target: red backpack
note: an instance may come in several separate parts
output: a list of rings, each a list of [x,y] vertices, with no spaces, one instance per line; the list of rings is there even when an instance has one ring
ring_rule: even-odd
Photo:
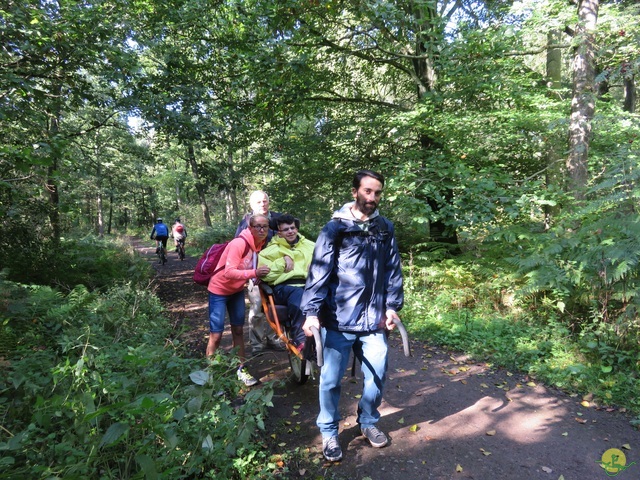
[[[193,277],[194,282],[200,285],[207,286],[210,278],[224,268],[224,265],[215,269],[219,262],[230,241],[219,244],[215,244],[208,248],[203,254],[196,265]],[[239,237],[246,242],[246,247],[242,256],[243,257],[246,255],[250,247],[246,239]]]

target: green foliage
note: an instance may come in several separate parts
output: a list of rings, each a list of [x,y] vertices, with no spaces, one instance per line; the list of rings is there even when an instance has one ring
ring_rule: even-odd
[[[403,310],[403,318],[410,332],[417,337],[463,351],[497,366],[521,370],[540,380],[571,392],[593,394],[599,404],[623,406],[640,416],[640,334],[635,303],[606,319],[595,309],[584,309],[578,329],[576,325],[577,301],[560,309],[556,298],[572,299],[564,290],[569,289],[574,293],[579,286],[569,280],[560,280],[551,288],[552,279],[571,277],[567,270],[557,266],[550,275],[542,275],[550,266],[538,257],[532,261],[538,274],[536,281],[546,280],[547,289],[543,295],[531,292],[531,277],[513,271],[501,256],[506,244],[481,244],[461,257],[434,262],[426,254],[414,259],[414,263],[408,268],[406,306]],[[592,299],[594,287],[584,295]],[[550,240],[547,246],[550,250],[555,242]],[[541,233],[526,238],[538,239]]]
[[[194,245],[198,252],[201,253],[215,243],[223,243],[232,239],[233,239],[237,228],[237,224],[215,224],[210,228],[190,230],[189,237],[190,243]]]
[[[269,384],[245,394],[242,403],[235,400],[243,387],[236,377],[237,357],[222,353],[210,362],[185,358],[157,299],[151,291],[130,281],[112,281],[110,287],[92,291],[80,284],[65,294],[48,286],[22,285],[9,281],[0,276],[0,352],[2,364],[0,375],[0,453],[0,475],[4,478],[220,478],[237,479],[251,477],[266,467],[263,449],[256,443],[257,433],[264,429],[264,419],[273,394],[273,386]],[[85,245],[79,255],[89,252]],[[100,248],[95,248],[94,256],[100,255]]]
[[[92,290],[106,287],[112,284],[114,278],[129,278],[136,283],[147,281],[151,272],[145,261],[136,255],[131,245],[123,239],[101,238],[91,235],[80,238],[62,238],[59,244],[45,239],[40,243],[33,240],[32,234],[24,237],[9,237],[12,242],[7,247],[8,255],[4,256],[2,265],[7,271],[7,278],[19,282],[63,287],[69,289],[81,284]]]
[[[566,387],[593,392],[614,403],[630,402],[623,390],[637,392],[639,313],[638,121],[625,101],[624,84],[633,86],[640,67],[636,1],[602,2],[596,40],[599,95],[589,144],[588,187],[584,201],[575,203],[565,184],[571,78],[566,67],[558,85],[548,86],[546,66],[549,29],[557,29],[562,66],[569,64],[574,40],[561,31],[577,22],[575,7],[566,1],[474,2],[413,2],[246,2],[142,2],[75,3],[15,2],[1,9],[0,79],[7,88],[0,107],[0,250],[2,331],[0,352],[11,356],[11,382],[1,388],[28,399],[14,407],[23,414],[1,447],[22,445],[31,434],[34,448],[20,453],[30,476],[85,476],[98,463],[104,477],[153,475],[187,465],[174,476],[246,476],[262,459],[258,451],[233,443],[237,424],[222,425],[232,410],[205,396],[217,418],[175,417],[174,404],[187,405],[197,389],[212,389],[208,383],[185,390],[185,382],[167,379],[152,361],[184,378],[187,366],[172,367],[161,339],[172,336],[163,330],[157,303],[139,290],[149,273],[126,247],[90,237],[72,238],[68,231],[148,230],[155,214],[170,219],[176,211],[187,221],[191,254],[232,238],[246,189],[263,188],[270,193],[274,209],[301,217],[303,233],[311,239],[350,194],[351,175],[360,168],[380,169],[387,178],[381,212],[395,221],[407,269],[408,315],[417,331],[511,367],[518,367]],[[217,437],[203,437],[183,448],[181,441],[214,423],[236,454],[234,462],[222,461]],[[227,222],[199,231],[204,211]],[[205,371],[222,384],[229,376],[212,365]],[[142,128],[128,130],[127,115],[142,119]],[[253,413],[244,419],[250,430],[261,427]],[[51,435],[48,451],[40,435]],[[138,386],[152,392],[142,399]],[[158,377],[157,385],[142,371]]]
[[[607,167],[590,189],[591,201],[576,206],[574,213],[565,212],[557,217],[555,225],[547,232],[520,236],[517,242],[518,246],[511,259],[526,280],[525,291],[546,297],[562,312],[569,317],[576,328],[601,321],[617,325],[621,342],[637,342],[639,323],[637,318],[640,301],[640,218],[636,211],[637,195],[633,187],[638,180],[638,152],[629,152],[623,143],[625,161]]]

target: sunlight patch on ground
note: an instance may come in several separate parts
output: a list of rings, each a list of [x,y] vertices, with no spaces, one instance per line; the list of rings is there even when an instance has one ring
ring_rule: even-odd
[[[562,421],[568,412],[565,407],[556,407],[541,409],[534,404],[515,401],[510,402],[503,398],[485,396],[467,408],[436,421],[429,419],[422,422],[415,422],[423,432],[428,432],[432,438],[453,439],[464,439],[470,436],[486,435],[487,431],[495,430],[500,435],[520,444],[530,444],[544,441],[552,426]],[[384,416],[393,414],[404,410],[387,406],[381,412]],[[522,414],[523,409],[527,411],[526,415]]]

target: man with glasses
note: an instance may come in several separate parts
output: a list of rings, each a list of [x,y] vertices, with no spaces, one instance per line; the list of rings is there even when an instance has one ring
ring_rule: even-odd
[[[284,214],[277,218],[278,235],[274,237],[267,247],[259,253],[259,265],[269,266],[270,273],[261,279],[273,287],[274,299],[277,304],[287,306],[289,319],[292,325],[292,334],[293,340],[301,353],[305,344],[305,335],[302,329],[304,318],[300,305],[306,278],[313,254],[315,243],[299,233],[300,220],[288,214]]]
[[[250,308],[248,317],[249,329],[249,341],[252,355],[259,355],[267,348],[278,351],[284,351],[286,348],[283,343],[271,329],[267,324],[265,316],[262,310],[259,288],[255,281],[250,281],[247,287],[247,291],[250,302]],[[267,246],[277,229],[276,219],[280,216],[280,213],[269,210],[269,197],[263,190],[258,190],[251,193],[249,201],[252,212],[245,215],[238,226],[235,236],[238,237],[244,229],[248,227],[250,218],[254,215],[263,215],[267,217],[269,221],[269,228],[267,231],[266,244]]]

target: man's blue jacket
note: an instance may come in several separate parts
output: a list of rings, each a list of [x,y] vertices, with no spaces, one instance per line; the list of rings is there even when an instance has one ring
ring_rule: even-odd
[[[301,304],[305,316],[318,316],[322,325],[327,329],[349,332],[370,332],[380,329],[387,309],[398,311],[403,307],[403,282],[400,259],[392,222],[378,214],[377,209],[367,222],[356,221],[350,211],[353,202],[343,206],[323,228],[317,240]]]

